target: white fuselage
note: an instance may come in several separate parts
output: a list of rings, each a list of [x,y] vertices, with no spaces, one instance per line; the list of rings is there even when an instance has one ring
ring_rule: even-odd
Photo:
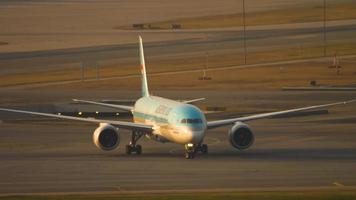
[[[149,136],[152,139],[162,142],[168,142],[168,141],[181,144],[199,144],[203,141],[207,127],[206,119],[203,113],[195,106],[159,97],[150,96],[140,98],[136,102],[132,112],[133,114],[134,122],[142,123],[152,125],[154,130]]]

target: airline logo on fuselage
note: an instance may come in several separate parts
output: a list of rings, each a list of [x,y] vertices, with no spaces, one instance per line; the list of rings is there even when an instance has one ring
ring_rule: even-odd
[[[144,72],[144,68],[142,64],[140,66],[141,73],[143,74]]]
[[[170,112],[170,111],[173,109],[164,105],[160,105],[156,108],[155,113],[158,114],[159,114],[167,116]]]

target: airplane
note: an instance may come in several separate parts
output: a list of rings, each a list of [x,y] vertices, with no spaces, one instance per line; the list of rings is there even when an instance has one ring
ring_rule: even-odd
[[[109,151],[116,149],[119,145],[120,141],[120,129],[126,129],[132,131],[130,143],[126,146],[126,154],[142,154],[142,147],[137,143],[142,136],[162,143],[171,142],[184,145],[185,153],[185,158],[190,159],[194,158],[198,152],[204,154],[208,153],[208,145],[203,143],[205,137],[208,130],[224,126],[232,126],[228,132],[228,140],[233,147],[239,150],[244,150],[249,148],[254,143],[255,137],[249,125],[245,123],[249,121],[280,116],[287,114],[327,107],[348,104],[356,101],[356,99],[340,102],[305,107],[281,111],[258,114],[234,118],[211,121],[207,121],[204,113],[197,107],[190,104],[205,99],[202,98],[184,101],[178,101],[151,95],[149,91],[145,62],[142,38],[139,35],[139,52],[141,76],[141,97],[135,102],[134,106],[121,105],[83,100],[73,99],[76,102],[80,102],[123,110],[131,112],[133,116],[133,122],[68,116],[63,115],[2,108],[0,108],[0,111],[4,111],[34,115],[87,122],[100,124],[93,134],[93,142],[100,150]]]

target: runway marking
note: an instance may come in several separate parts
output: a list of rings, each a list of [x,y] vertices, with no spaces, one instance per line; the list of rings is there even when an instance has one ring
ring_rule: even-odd
[[[217,192],[221,193],[223,192],[227,193],[234,192],[277,192],[284,191],[288,192],[292,191],[296,192],[315,191],[340,191],[332,187],[325,186],[321,187],[316,186],[312,187],[263,187],[241,188],[215,188],[203,189],[205,188],[199,189],[168,189],[162,190],[164,189],[146,190],[136,190],[114,191],[100,191],[70,192],[24,192],[4,193],[0,193],[0,197],[19,196],[37,196],[44,195],[48,196],[71,195],[121,195],[125,194],[127,195],[134,194],[132,195],[143,194],[141,195],[150,194],[176,194],[199,193],[217,193]],[[356,186],[350,186],[349,189],[354,190]]]
[[[334,182],[333,184],[338,187],[345,187],[345,185],[344,185],[339,182]]]
[[[176,147],[175,149],[171,149],[169,152],[170,154],[174,154],[178,149]]]
[[[215,145],[222,142],[221,141],[221,140],[217,138],[213,137],[207,137],[204,139],[208,140],[212,140],[214,142],[210,143],[207,144],[211,145]]]

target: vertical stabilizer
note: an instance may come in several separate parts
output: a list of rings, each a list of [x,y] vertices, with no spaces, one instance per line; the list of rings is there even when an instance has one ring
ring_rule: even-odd
[[[141,87],[142,96],[149,96],[148,86],[147,81],[147,77],[145,63],[144,53],[143,49],[143,45],[141,36],[139,36],[139,47],[140,45],[139,52],[140,60],[141,78]]]

